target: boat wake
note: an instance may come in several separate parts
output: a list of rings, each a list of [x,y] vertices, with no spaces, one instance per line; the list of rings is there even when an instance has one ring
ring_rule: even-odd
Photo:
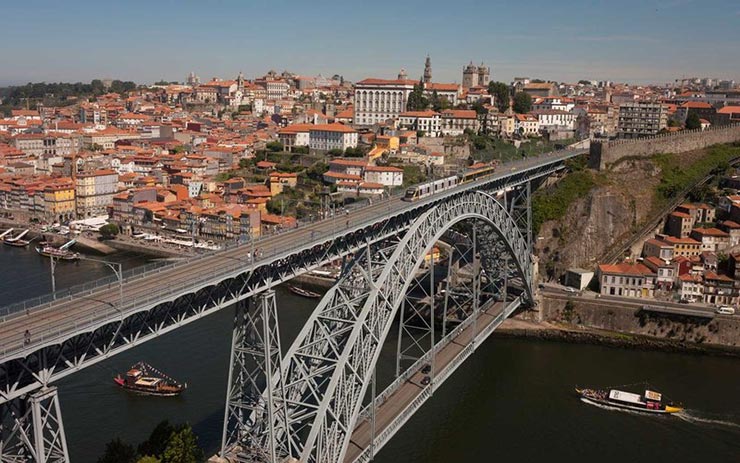
[[[706,425],[719,426],[733,428],[740,428],[740,423],[728,420],[707,418],[697,416],[696,412],[693,412],[689,410],[684,410],[675,414],[675,416],[685,421],[695,424],[702,425]]]
[[[624,408],[611,406],[595,402],[590,400],[586,398],[581,397],[580,400],[585,403],[605,410],[616,411],[629,414],[637,415],[641,416],[648,415],[649,413],[626,409]]]

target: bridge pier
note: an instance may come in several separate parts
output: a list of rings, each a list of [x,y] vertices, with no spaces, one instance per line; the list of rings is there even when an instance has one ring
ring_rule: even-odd
[[[38,391],[2,404],[0,415],[0,463],[19,463],[24,462],[45,463],[69,463],[69,457],[59,401],[56,387],[45,387]]]
[[[288,450],[279,444],[273,425],[285,416],[282,388],[276,387],[274,379],[281,376],[281,352],[275,290],[267,290],[256,296],[256,301],[244,300],[237,304],[232,340],[231,359],[220,457],[233,461],[277,463],[279,455],[284,455]],[[278,400],[265,400],[268,396]]]

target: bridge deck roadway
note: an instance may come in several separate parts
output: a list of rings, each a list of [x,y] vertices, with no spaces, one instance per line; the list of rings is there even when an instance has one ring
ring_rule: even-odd
[[[249,259],[250,245],[243,245],[166,269],[152,275],[124,281],[123,288],[123,310],[119,309],[119,292],[117,284],[69,299],[60,300],[45,306],[32,308],[23,315],[5,318],[0,323],[0,362],[29,354],[44,345],[61,341],[79,333],[92,323],[112,321],[141,309],[144,305],[171,300],[176,296],[174,289],[182,290],[180,294],[185,293],[185,288],[204,286],[204,280],[213,275],[209,284],[216,283],[225,266],[240,267],[245,270],[250,267]],[[377,222],[408,209],[434,201],[440,197],[473,188],[477,185],[468,183],[414,203],[403,202],[400,197],[395,197],[352,211],[349,215],[305,225],[291,231],[261,239],[255,247],[263,252],[254,265],[267,264],[276,256],[300,246],[319,244],[373,221]],[[540,168],[582,154],[582,150],[557,153],[505,164],[497,172],[479,183],[505,178],[531,168]],[[24,347],[24,333],[28,328],[32,341]],[[56,272],[64,271],[64,263],[60,263]]]
[[[425,375],[421,371],[417,371],[381,404],[375,415],[375,436],[380,435],[393,421],[400,414],[427,388],[433,385],[423,386],[421,381]],[[504,305],[499,302],[486,311],[479,314],[477,324],[470,324],[436,354],[433,371],[437,373],[445,371],[455,359],[471,342],[474,338],[484,331],[488,326],[496,321],[496,317],[503,311]],[[345,455],[345,463],[353,463],[370,444],[371,436],[371,422],[369,418],[364,418],[355,428],[349,446]]]

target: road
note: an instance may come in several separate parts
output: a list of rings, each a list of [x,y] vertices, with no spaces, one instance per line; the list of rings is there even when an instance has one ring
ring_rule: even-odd
[[[502,165],[498,172],[475,183],[467,183],[413,203],[405,202],[399,197],[394,197],[354,210],[348,216],[331,218],[259,240],[255,247],[258,251],[254,264],[250,260],[250,245],[245,245],[180,263],[147,276],[124,281],[123,286],[124,301],[120,301],[118,285],[113,284],[108,287],[68,300],[61,300],[46,306],[28,310],[24,314],[5,318],[0,324],[0,361],[27,355],[42,346],[69,338],[94,323],[116,320],[136,311],[145,305],[169,300],[175,296],[219,281],[219,277],[237,270],[270,263],[274,256],[311,245],[316,245],[369,224],[437,200],[441,197],[470,189],[489,180],[504,178],[514,172],[558,162],[581,153],[583,151],[563,151]],[[63,271],[64,262],[60,262],[57,271]],[[30,340],[26,338],[25,330],[29,330]]]
[[[375,417],[375,436],[380,435],[425,389],[434,385],[423,386],[421,382],[427,374],[417,371],[378,407]],[[480,313],[477,324],[470,324],[436,354],[433,372],[443,372],[462,351],[470,344],[474,337],[484,331],[487,326],[491,324],[503,309],[503,305],[499,302],[486,311]],[[370,444],[372,433],[372,428],[370,418],[360,421],[355,428],[344,458],[345,463],[353,463]]]
[[[549,296],[553,296],[561,299],[573,297],[591,301],[612,301],[621,305],[633,306],[638,309],[646,306],[657,307],[667,313],[681,314],[689,316],[700,316],[704,317],[715,316],[715,307],[707,304],[697,303],[688,304],[644,298],[633,298],[621,296],[602,295],[588,291],[584,291],[568,292],[563,285],[546,284],[540,285],[540,290]]]

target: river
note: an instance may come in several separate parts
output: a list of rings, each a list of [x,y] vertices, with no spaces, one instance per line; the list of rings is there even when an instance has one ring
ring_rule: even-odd
[[[526,461],[675,462],[740,462],[740,360],[729,358],[627,350],[584,345],[492,337],[450,378],[377,456],[376,463],[440,463],[501,460]],[[72,462],[94,463],[108,441],[117,436],[134,444],[144,439],[161,419],[192,424],[207,455],[216,453],[221,437],[233,310],[228,308],[59,381],[60,399]],[[647,381],[667,395],[686,404],[688,412],[679,417],[656,417],[603,409],[579,402],[573,395],[573,385],[617,385]],[[30,250],[0,246],[0,306],[50,291],[49,261]],[[168,399],[134,396],[113,386],[112,377],[142,359],[189,385],[182,397]],[[284,349],[316,304],[277,288]],[[111,274],[105,265],[91,262],[62,263],[57,268],[57,287],[64,287]],[[380,381],[389,381],[393,363],[393,346],[386,345],[381,356]],[[109,258],[123,263],[124,269],[145,263],[145,259],[128,253]]]

